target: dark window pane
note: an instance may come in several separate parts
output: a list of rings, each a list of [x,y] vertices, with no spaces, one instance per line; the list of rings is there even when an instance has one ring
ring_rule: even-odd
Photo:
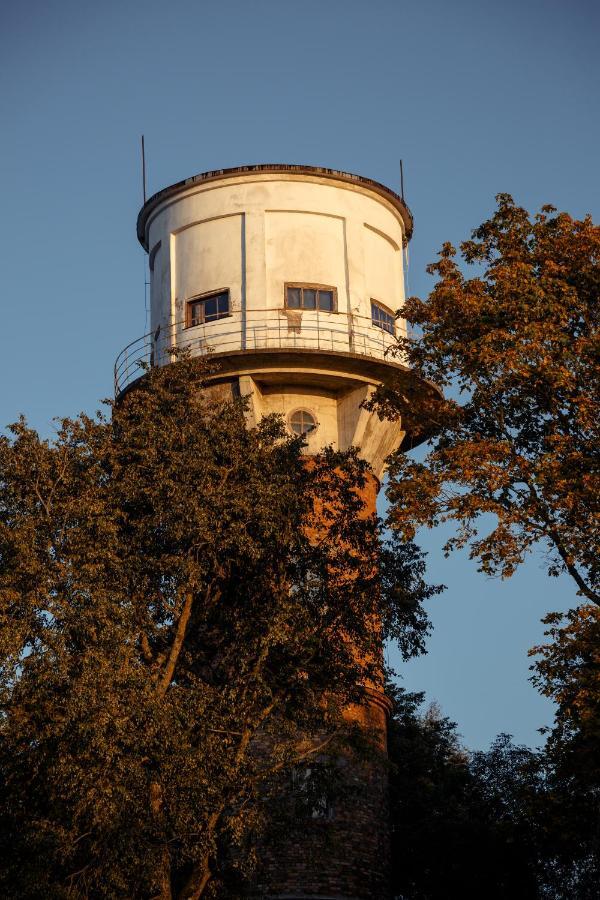
[[[316,290],[304,288],[303,291],[303,308],[307,309],[312,310],[316,309]]]
[[[226,293],[224,293],[219,295],[217,299],[218,311],[219,315],[227,315],[229,312],[229,295]]]
[[[333,311],[334,308],[333,303],[333,291],[327,291],[319,290],[319,309],[325,311]]]
[[[299,309],[301,305],[301,289],[299,288],[287,287],[287,304],[288,308],[295,309]]]
[[[205,321],[209,321],[213,319],[217,318],[218,314],[217,302],[217,298],[213,297],[204,301],[204,315]]]

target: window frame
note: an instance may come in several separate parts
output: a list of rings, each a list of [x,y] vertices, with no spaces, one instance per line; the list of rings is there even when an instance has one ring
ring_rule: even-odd
[[[288,413],[287,420],[288,428],[293,435],[297,437],[303,437],[306,441],[309,436],[315,433],[319,425],[317,418],[313,410],[309,409],[306,407],[296,407]],[[296,432],[293,427],[292,422],[293,417],[298,414],[307,414],[313,421],[314,425],[307,431]]]
[[[329,314],[337,314],[338,308],[337,288],[331,285],[303,282],[284,282],[284,308],[294,311],[301,312],[319,312]],[[303,306],[297,307],[290,307],[288,304],[288,288],[304,290],[325,291],[331,292],[333,296],[333,307],[331,310],[321,309],[318,305],[318,296],[316,299],[316,304],[314,309],[307,308]]]
[[[336,816],[335,804],[329,792],[325,790],[312,798],[312,806],[308,801],[307,795],[311,790],[311,781],[318,772],[324,768],[323,764],[315,762],[308,766],[294,766],[291,771],[291,786],[295,798],[296,814],[301,820],[324,824],[335,820]]]
[[[231,294],[229,288],[223,288],[214,290],[197,295],[186,300],[185,309],[185,328],[198,327],[204,325],[210,325],[221,319],[232,316],[231,303]],[[201,303],[224,294],[227,294],[228,312],[210,319],[207,323],[203,314],[203,322],[192,323],[192,309],[194,304]]]
[[[371,325],[389,334],[393,337],[396,337],[396,315],[391,309],[384,304],[374,298],[370,298],[371,310]],[[375,320],[373,316],[373,307],[377,308],[387,315],[391,317],[392,321],[392,326],[391,330],[387,329],[380,323]]]

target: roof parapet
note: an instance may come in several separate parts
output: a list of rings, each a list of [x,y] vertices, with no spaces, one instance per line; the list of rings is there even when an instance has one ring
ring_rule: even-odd
[[[288,174],[302,176],[308,176],[350,183],[370,189],[388,200],[398,211],[403,221],[405,239],[407,243],[412,237],[414,225],[412,213],[402,198],[389,188],[379,182],[359,175],[322,167],[282,164],[257,164],[209,171],[195,175],[162,189],[150,197],[140,210],[137,220],[137,236],[144,249],[148,251],[146,227],[150,215],[161,202],[198,184],[227,179],[246,174]]]

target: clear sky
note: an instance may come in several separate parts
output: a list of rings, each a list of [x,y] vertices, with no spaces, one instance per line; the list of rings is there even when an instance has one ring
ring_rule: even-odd
[[[416,219],[410,250],[409,292],[424,295],[432,284],[424,269],[445,239],[458,243],[492,211],[495,193],[506,190],[530,210],[549,202],[578,216],[589,212],[600,220],[598,87],[599,6],[591,0],[493,0],[369,0],[278,0],[156,0],[91,3],[86,0],[31,0],[3,5],[0,14],[0,170],[1,184],[0,244],[2,316],[0,423],[7,424],[23,412],[44,435],[51,434],[52,417],[92,410],[112,389],[112,363],[120,348],[145,330],[143,253],[135,238],[135,219],[141,202],[140,133],[146,133],[149,193],[200,171],[249,163],[280,162],[326,166],[363,174],[398,189],[400,156],[404,160],[406,197]],[[430,607],[435,626],[428,656],[402,668],[407,688],[424,690],[455,720],[470,747],[484,747],[501,729],[528,743],[537,742],[536,729],[551,720],[551,708],[528,684],[526,649],[542,638],[541,614],[574,604],[574,591],[569,582],[549,582],[536,560],[509,583],[486,581],[465,558],[440,559],[438,539],[426,535],[433,578],[450,589]]]

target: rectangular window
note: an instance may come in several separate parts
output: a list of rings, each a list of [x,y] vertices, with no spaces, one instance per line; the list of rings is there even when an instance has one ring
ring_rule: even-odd
[[[186,322],[186,326],[190,327],[209,323],[216,320],[230,315],[230,308],[229,291],[225,290],[187,301]]]
[[[292,770],[292,785],[295,796],[295,814],[297,819],[331,820],[336,816],[331,796],[332,780],[332,772],[330,768],[317,763],[310,766],[296,767]]]
[[[335,287],[307,284],[285,284],[285,305],[287,309],[308,310],[317,310],[325,312],[336,312],[337,308],[337,291]]]
[[[388,332],[393,335],[395,335],[395,315],[388,309],[374,300],[371,300],[371,310],[372,324]]]

